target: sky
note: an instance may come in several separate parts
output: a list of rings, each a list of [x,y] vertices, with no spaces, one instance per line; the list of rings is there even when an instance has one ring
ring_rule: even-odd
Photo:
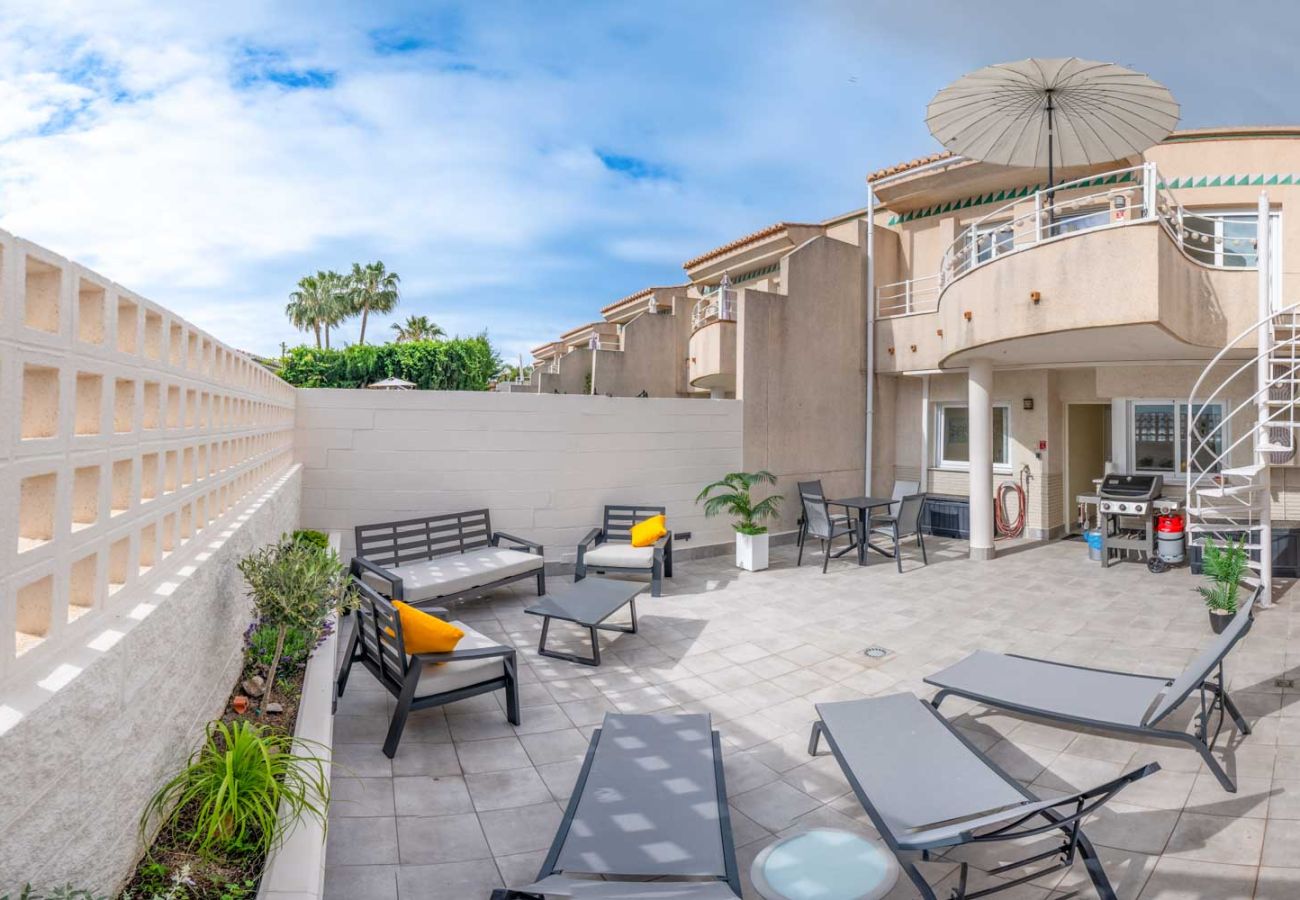
[[[452,334],[487,332],[507,360],[598,316],[599,308],[642,287],[684,282],[682,261],[773,222],[820,220],[864,206],[867,172],[940,149],[923,124],[925,104],[946,83],[982,65],[1034,56],[1077,56],[1129,65],[1164,82],[1182,105],[1182,126],[1295,123],[1300,9],[1289,3],[1239,2],[1206,18],[1187,2],[845,2],[814,0],[539,2],[179,2],[0,0],[0,227],[86,265],[187,318],[229,344],[264,355],[306,340],[282,315],[289,294],[302,274],[378,259],[401,275],[402,299],[394,315],[371,321],[368,339],[409,315],[427,315]],[[335,339],[356,341],[353,322]]]

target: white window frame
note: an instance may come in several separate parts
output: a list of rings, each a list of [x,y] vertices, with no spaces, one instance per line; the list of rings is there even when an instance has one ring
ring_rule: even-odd
[[[1183,431],[1182,418],[1179,414],[1179,408],[1189,406],[1186,398],[1159,397],[1155,398],[1131,398],[1127,402],[1125,453],[1132,472],[1143,474],[1159,474],[1168,482],[1181,483],[1186,480],[1185,459],[1187,435]],[[1140,405],[1171,405],[1173,409],[1174,429],[1174,471],[1139,468],[1137,463],[1136,442],[1136,407]],[[1225,421],[1221,431],[1220,446],[1227,447],[1231,445],[1231,424]],[[1228,414],[1227,402],[1215,401],[1208,404],[1193,404],[1199,406],[1219,407],[1221,417]]]
[[[969,461],[955,460],[947,460],[943,458],[944,414],[949,409],[968,409],[968,403],[957,401],[947,401],[934,403],[933,422],[934,445],[933,450],[933,466],[940,470],[969,471]],[[1004,410],[1004,420],[1006,424],[1006,432],[1003,436],[1003,452],[1006,462],[995,462],[993,468],[995,472],[1008,473],[1012,471],[1011,456],[1011,405],[1006,402],[994,402],[991,407]]]

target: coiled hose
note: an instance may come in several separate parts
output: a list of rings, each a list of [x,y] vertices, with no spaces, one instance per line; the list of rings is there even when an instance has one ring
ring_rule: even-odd
[[[995,527],[998,535],[1002,537],[1018,537],[1023,533],[1026,517],[1026,494],[1024,488],[1019,481],[1012,481],[1008,480],[1000,484],[995,495]],[[1006,502],[1008,494],[1016,494],[1017,514],[1014,522],[1008,520]]]

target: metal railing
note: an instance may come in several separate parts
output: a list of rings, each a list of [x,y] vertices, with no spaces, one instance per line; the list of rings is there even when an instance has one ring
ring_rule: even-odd
[[[1213,268],[1243,269],[1255,267],[1255,251],[1250,234],[1225,235],[1221,219],[1188,213],[1167,188],[1152,162],[1076,179],[1019,197],[967,225],[945,250],[938,273],[877,287],[877,316],[888,317],[936,311],[942,291],[959,278],[996,259],[1072,235],[1134,224],[1159,222],[1184,255],[1196,263]]]
[[[736,318],[736,294],[735,290],[714,290],[710,295],[698,300],[692,310],[691,322],[693,331],[713,322],[718,321],[727,321],[734,322]]]

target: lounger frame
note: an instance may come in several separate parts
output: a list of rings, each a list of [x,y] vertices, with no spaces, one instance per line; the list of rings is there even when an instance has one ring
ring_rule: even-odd
[[[713,758],[723,855],[726,871],[725,876],[717,880],[725,883],[739,899],[742,895],[739,870],[736,859],[728,805],[719,732],[715,729],[711,731]],[[552,844],[535,880],[539,881],[558,873],[556,866],[579,806],[596,754],[603,728],[596,728],[593,733],[584,761]],[[544,900],[543,895],[507,889],[493,891],[492,900]]]
[[[1205,677],[1199,677],[1171,702],[1161,701],[1167,707],[1161,715],[1148,723],[1133,725],[1066,714],[1062,712],[1031,707],[925,679],[941,689],[930,702],[936,710],[946,697],[954,695],[994,708],[1071,725],[1186,744],[1194,748],[1226,792],[1236,792],[1236,785],[1212,754],[1226,717],[1230,716],[1242,736],[1250,735],[1251,728],[1227,692],[1224,671],[1224,659],[1253,625],[1253,611],[1242,629],[1204,670]],[[1194,691],[1199,693],[1196,731],[1192,733],[1155,727],[1182,705]],[[1156,681],[1171,686],[1179,679],[1067,664],[1007,653],[1008,657],[1065,668]],[[1253,593],[1248,602],[1251,611],[1262,592],[1261,587]],[[1211,735],[1211,722],[1217,712],[1217,719]]]
[[[1045,807],[1041,806],[984,832],[963,834],[961,839],[926,840],[922,831],[916,841],[900,842],[874,805],[842,753],[831,730],[819,719],[812,726],[809,743],[809,754],[815,756],[820,738],[824,737],[860,804],[924,900],[937,900],[937,896],[918,868],[914,855],[919,855],[921,861],[930,861],[930,851],[967,844],[1021,840],[1060,830],[1064,834],[1058,847],[1009,862],[990,871],[995,875],[1060,855],[1055,863],[991,887],[973,891],[968,890],[969,863],[960,863],[958,885],[947,900],[974,900],[1004,891],[1054,872],[1070,868],[1079,856],[1101,900],[1118,900],[1096,850],[1081,828],[1082,820],[1101,807],[1126,786],[1160,770],[1159,764],[1152,763],[1124,774],[1100,786],[1062,798]],[[918,698],[918,702],[926,707],[969,752],[1030,802],[1039,805],[1042,801],[1004,771],[934,709]],[[1031,824],[1040,815],[1046,823]]]

